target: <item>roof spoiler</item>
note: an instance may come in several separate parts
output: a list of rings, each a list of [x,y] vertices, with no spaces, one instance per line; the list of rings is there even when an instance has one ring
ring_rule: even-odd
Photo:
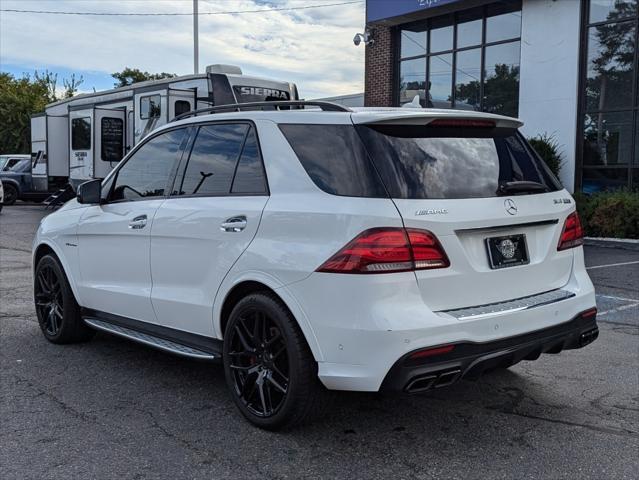
[[[497,115],[478,112],[448,111],[435,111],[428,109],[423,109],[419,110],[411,108],[407,109],[381,112],[372,112],[360,111],[352,115],[353,122],[357,124],[384,125],[427,125],[434,121],[444,122],[449,121],[468,121],[469,124],[475,122],[478,124],[484,122],[493,122],[495,127],[500,128],[511,128],[516,129],[523,126],[523,122],[518,119]]]

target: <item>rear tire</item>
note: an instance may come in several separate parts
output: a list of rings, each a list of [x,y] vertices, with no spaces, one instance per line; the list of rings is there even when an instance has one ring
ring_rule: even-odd
[[[8,184],[3,184],[4,192],[3,205],[9,206],[15,204],[18,196],[18,192],[15,186]]]
[[[317,365],[302,333],[293,316],[275,295],[266,292],[250,294],[241,300],[232,311],[225,331],[223,357],[227,386],[236,405],[246,419],[258,427],[269,430],[288,428],[308,421],[320,414],[329,403],[331,395],[320,382],[317,376]]]
[[[34,273],[34,292],[35,306],[39,324],[46,339],[54,344],[64,344],[88,341],[95,335],[95,331],[85,324],[80,313],[80,308],[75,299],[67,278],[57,258],[52,255],[45,255],[39,260]]]

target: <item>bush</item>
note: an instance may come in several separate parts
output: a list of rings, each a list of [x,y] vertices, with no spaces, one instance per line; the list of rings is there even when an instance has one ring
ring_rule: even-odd
[[[586,195],[582,193],[576,193],[575,198],[578,211],[587,236],[600,237],[629,238],[639,239],[639,192],[627,190],[601,192],[591,195]]]
[[[529,142],[534,149],[550,169],[556,177],[558,177],[563,163],[563,159],[559,149],[559,145],[554,136],[545,133],[528,139]]]

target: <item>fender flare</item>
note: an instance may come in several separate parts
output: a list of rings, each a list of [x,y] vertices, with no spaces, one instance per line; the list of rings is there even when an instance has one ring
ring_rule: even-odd
[[[82,305],[80,299],[78,292],[78,289],[73,276],[69,275],[70,268],[66,259],[62,253],[60,248],[53,242],[47,239],[38,239],[38,244],[32,249],[32,263],[34,273],[36,268],[35,261],[35,254],[38,248],[44,245],[48,246],[54,253],[60,262],[73,294],[78,304]]]
[[[264,272],[258,271],[245,271],[231,279],[226,278],[218,290],[214,300],[213,309],[213,326],[214,336],[219,339],[223,339],[223,333],[221,330],[221,314],[223,305],[232,289],[239,284],[248,281],[261,283],[275,292],[293,315],[302,331],[316,361],[321,362],[324,358],[318,341],[310,322],[303,309],[291,292],[276,278]]]

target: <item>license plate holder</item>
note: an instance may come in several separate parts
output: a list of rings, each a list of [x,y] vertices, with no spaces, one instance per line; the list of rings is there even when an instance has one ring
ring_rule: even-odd
[[[512,235],[486,238],[485,241],[488,255],[489,265],[491,269],[501,269],[515,266],[528,264],[530,263],[525,234],[516,234]]]

